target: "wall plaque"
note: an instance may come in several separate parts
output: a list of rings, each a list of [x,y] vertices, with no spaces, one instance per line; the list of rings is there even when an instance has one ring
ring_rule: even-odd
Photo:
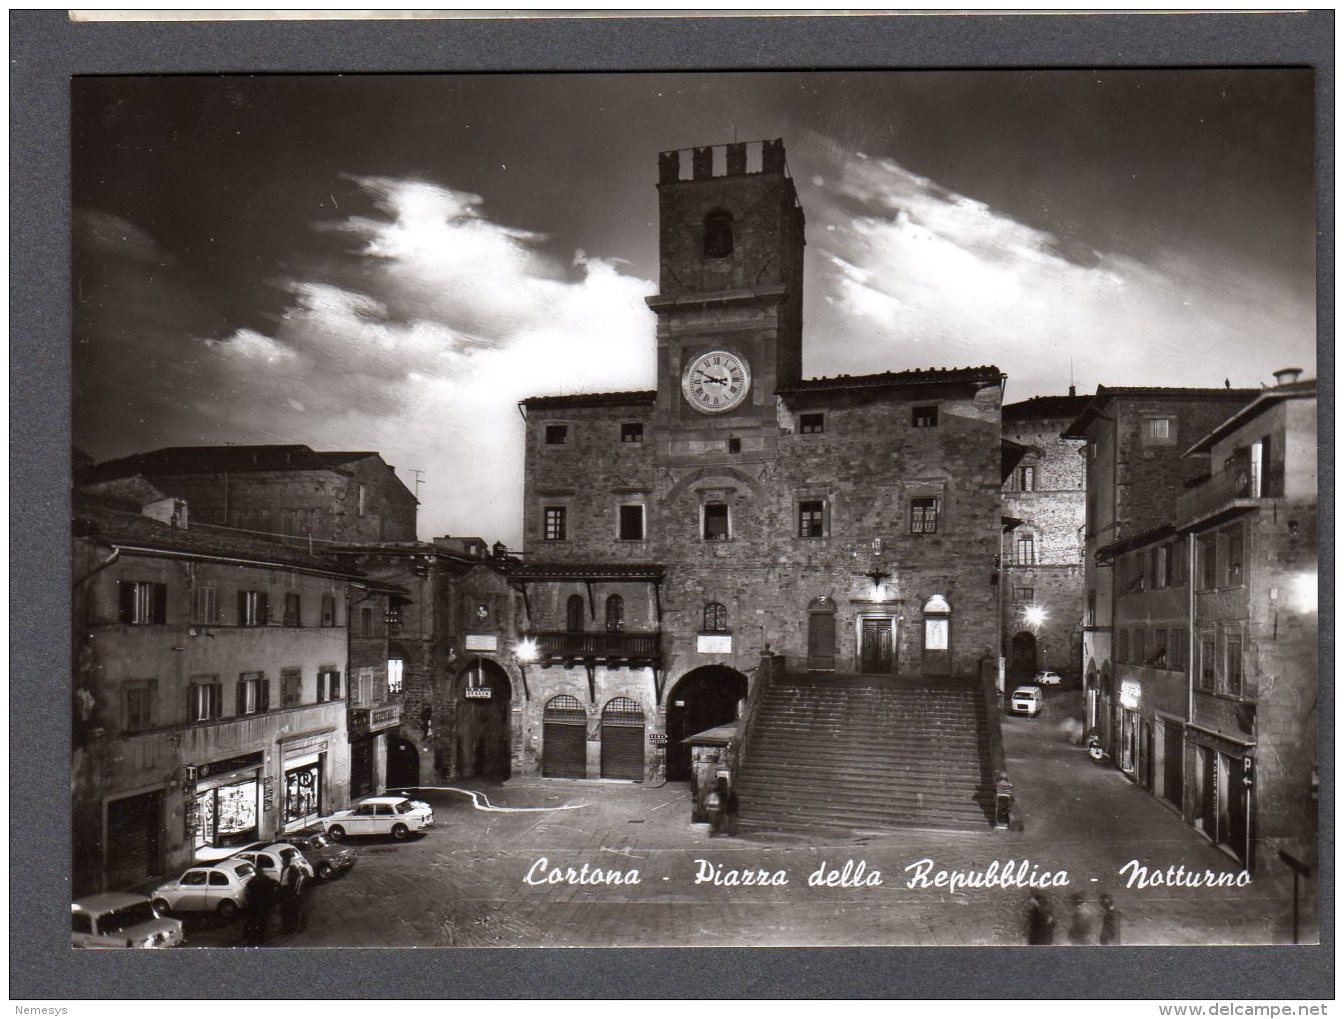
[[[464,648],[469,651],[497,651],[498,636],[491,634],[466,634],[464,640]]]
[[[697,653],[732,654],[732,636],[727,634],[703,634],[697,636]]]

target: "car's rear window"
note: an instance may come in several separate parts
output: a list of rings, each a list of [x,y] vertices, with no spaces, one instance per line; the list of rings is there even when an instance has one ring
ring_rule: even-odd
[[[404,800],[397,803],[395,806],[397,813],[406,813],[412,810],[410,802],[406,800]]]
[[[251,864],[245,863],[240,863],[235,869],[236,874],[240,879],[250,877],[255,873],[255,869]]]
[[[138,902],[98,916],[98,925],[100,933],[106,934],[118,932],[131,927],[158,919],[150,902],[146,901]]]

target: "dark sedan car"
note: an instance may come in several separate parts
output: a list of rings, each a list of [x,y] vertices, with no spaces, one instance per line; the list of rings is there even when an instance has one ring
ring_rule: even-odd
[[[318,878],[325,880],[331,879],[349,870],[356,863],[356,851],[350,847],[337,844],[324,834],[317,832],[306,832],[302,833],[289,833],[284,836],[284,841],[298,850],[313,868]]]

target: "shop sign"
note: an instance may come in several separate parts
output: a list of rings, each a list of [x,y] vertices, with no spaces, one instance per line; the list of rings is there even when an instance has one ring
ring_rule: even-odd
[[[1135,680],[1123,680],[1121,684],[1120,695],[1121,706],[1126,709],[1133,710],[1138,709],[1141,696],[1141,685]]]
[[[269,815],[273,808],[274,804],[274,779],[268,775],[262,780],[263,802],[263,813]]]
[[[197,780],[250,767],[258,767],[262,765],[264,757],[263,752],[259,751],[227,759],[203,764],[197,767]]]
[[[668,739],[667,734],[662,732],[650,732],[648,736],[650,744],[657,746],[666,746]]]
[[[697,653],[732,654],[732,635],[720,634],[713,634],[705,635],[697,636]]]
[[[492,634],[467,634],[464,638],[464,648],[469,651],[487,651],[492,652],[497,651],[497,636]]]
[[[490,700],[492,696],[492,687],[466,687],[464,690],[464,695],[466,699],[477,700]]]

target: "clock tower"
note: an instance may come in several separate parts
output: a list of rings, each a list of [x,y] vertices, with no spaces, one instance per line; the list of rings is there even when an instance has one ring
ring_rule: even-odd
[[[785,160],[783,141],[775,140],[662,152],[659,157],[660,257],[659,293],[647,300],[658,316],[657,343],[656,459],[668,466],[741,459],[748,461],[773,458],[776,429],[775,389],[799,380],[801,373],[802,271],[805,220]]]

